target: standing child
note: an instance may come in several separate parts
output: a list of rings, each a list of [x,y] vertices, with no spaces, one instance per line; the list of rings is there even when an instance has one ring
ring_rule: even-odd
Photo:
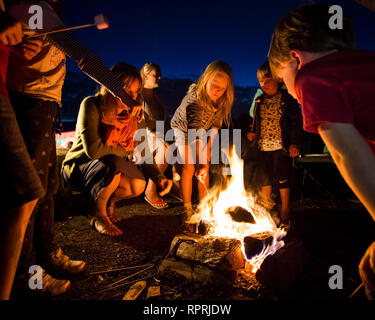
[[[171,121],[171,127],[174,129],[179,153],[182,156],[183,164],[177,167],[181,177],[181,188],[182,196],[187,217],[190,217],[193,213],[191,201],[192,191],[192,181],[194,174],[199,181],[198,186],[199,199],[201,200],[206,194],[206,189],[209,185],[209,177],[208,172],[209,168],[211,144],[223,122],[228,126],[231,120],[231,110],[234,98],[233,72],[227,63],[220,61],[215,61],[208,65],[206,69],[196,83],[191,85],[187,94],[176,111]],[[195,139],[188,135],[190,129],[200,130],[198,129],[210,130],[210,135],[207,140],[207,143],[200,143],[199,138]],[[199,159],[200,154],[207,154],[207,159]],[[193,158],[193,147],[197,158]]]
[[[296,100],[294,99],[284,90],[279,89],[279,83],[272,76],[268,60],[259,69],[257,73],[257,77],[264,94],[260,95],[256,101],[254,112],[254,124],[251,131],[248,135],[249,142],[255,141],[258,150],[258,162],[260,171],[263,178],[261,193],[262,203],[269,209],[273,208],[271,197],[272,186],[271,181],[277,179],[280,190],[281,203],[280,218],[282,224],[288,224],[290,217],[290,177],[292,168],[291,157],[295,157],[299,155],[300,150],[302,127],[302,120],[299,108]]]
[[[28,276],[29,267],[38,264],[60,274],[69,275],[83,272],[86,267],[86,262],[79,260],[72,260],[58,248],[54,238],[54,197],[59,185],[59,177],[57,167],[55,133],[55,123],[60,113],[62,89],[66,72],[66,55],[76,61],[81,70],[101,84],[128,106],[141,110],[125,91],[123,83],[112,73],[101,59],[76,40],[73,35],[68,32],[60,32],[37,38],[38,42],[25,38],[21,44],[14,49],[23,54],[26,49],[33,48],[26,59],[18,54],[11,54],[9,59],[7,85],[11,102],[28,151],[32,162],[39,176],[45,195],[39,201],[28,225],[18,266],[18,274]],[[30,34],[41,33],[64,26],[58,14],[61,4],[60,0],[37,1],[33,0],[8,0],[8,14],[21,22]],[[47,272],[43,272],[43,290],[52,295],[62,294],[70,288],[70,281],[65,279],[59,280],[52,277]],[[27,24],[30,18],[29,9],[32,4],[38,4],[43,10],[43,29],[32,30],[27,28]]]
[[[375,52],[355,50],[356,44],[354,30],[348,16],[343,16],[343,29],[330,29],[329,22],[331,15],[329,11],[329,5],[311,5],[298,8],[290,12],[280,20],[275,30],[271,43],[269,54],[270,65],[273,73],[284,80],[290,94],[297,98],[302,106],[304,130],[320,134],[344,179],[361,201],[375,221],[375,98],[374,94],[375,82]],[[375,298],[375,245],[373,244],[366,253],[360,265],[360,273],[369,297]]]
[[[8,63],[8,59],[11,46],[16,45],[22,41],[23,35],[22,24],[5,13],[5,9],[2,0],[0,0],[0,122],[0,148],[2,152],[0,159],[0,167],[3,168],[0,175],[0,180],[2,183],[2,206],[0,210],[0,300],[5,300],[9,298],[23,242],[24,236],[29,219],[36,204],[38,199],[42,197],[44,193],[40,180],[28,154],[13,108],[10,103],[6,86],[6,79]]]
[[[150,151],[154,154],[154,159],[155,161],[163,172],[167,169],[168,164],[165,158],[166,150],[167,145],[164,140],[164,135],[170,128],[170,121],[167,109],[164,103],[157,93],[155,89],[159,87],[159,83],[161,79],[161,70],[160,66],[154,63],[145,63],[140,71],[143,87],[142,94],[143,100],[144,120],[144,124],[147,130],[147,138],[149,142]],[[145,200],[152,206],[157,209],[163,209],[168,207],[167,202],[157,194],[157,185],[149,178],[145,192]],[[164,131],[162,132],[157,131],[157,122],[163,121]]]

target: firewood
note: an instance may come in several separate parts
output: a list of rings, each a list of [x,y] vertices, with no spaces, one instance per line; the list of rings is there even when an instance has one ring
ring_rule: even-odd
[[[244,222],[252,224],[254,224],[256,223],[254,218],[252,214],[248,211],[242,207],[238,206],[233,206],[235,207],[229,207],[226,211],[226,213],[231,215],[233,221],[240,222]]]
[[[114,269],[110,269],[101,271],[93,272],[89,273],[89,275],[103,274],[106,273],[114,272],[118,271],[122,271],[136,269],[138,268],[151,266],[151,264],[143,264],[145,265],[141,265],[128,267]]]
[[[273,240],[272,236],[269,235],[268,237],[261,239],[252,236],[246,237],[244,238],[244,242],[245,252],[248,259],[250,259],[261,252],[263,249],[269,245],[271,245]]]
[[[135,273],[125,277],[113,283],[106,288],[108,288],[112,287],[122,282],[139,274],[152,268],[153,267],[154,267],[152,264],[151,266],[139,271]]]
[[[242,253],[240,241],[235,239],[220,238],[214,237],[206,238],[198,236],[176,236],[172,242],[171,248],[175,247],[175,257],[185,260],[192,261],[196,263],[199,263],[208,267],[231,270],[236,270],[244,267],[245,263],[245,259]]]
[[[231,239],[214,237],[204,237],[197,235],[178,235],[172,241],[170,253],[167,257],[161,264],[159,268],[159,272],[169,269],[178,273],[191,280],[196,280],[206,282],[220,278],[227,278],[228,281],[234,275],[236,271],[245,267],[246,260],[242,251],[241,242],[235,239]]]
[[[146,300],[151,298],[155,298],[160,296],[161,294],[160,290],[160,286],[150,286],[148,289],[147,293]]]
[[[130,288],[125,294],[122,300],[136,300],[137,298],[142,292],[145,288],[147,284],[147,282],[145,281],[138,281],[130,287]]]

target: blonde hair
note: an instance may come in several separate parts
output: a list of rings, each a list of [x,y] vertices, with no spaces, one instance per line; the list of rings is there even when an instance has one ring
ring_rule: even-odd
[[[230,67],[226,62],[220,61],[214,61],[208,65],[205,71],[200,77],[197,82],[191,85],[188,92],[190,93],[194,92],[196,95],[198,104],[203,107],[212,107],[213,104],[207,93],[207,84],[211,83],[215,76],[219,73],[226,75],[228,79],[228,85],[226,90],[222,96],[217,102],[216,106],[222,110],[224,114],[224,123],[229,127],[231,123],[231,110],[234,100],[234,86],[233,73]]]
[[[260,66],[257,72],[257,77],[258,81],[261,81],[266,78],[273,78],[270,66],[268,61],[266,61]]]
[[[159,65],[151,62],[147,63],[145,63],[143,67],[142,67],[140,71],[140,74],[142,81],[143,86],[145,83],[145,75],[147,75],[151,73],[154,70],[161,75],[161,69]]]

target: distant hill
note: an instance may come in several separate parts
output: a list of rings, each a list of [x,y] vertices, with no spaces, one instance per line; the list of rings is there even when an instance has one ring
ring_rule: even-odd
[[[64,130],[74,130],[75,123],[78,113],[80,104],[85,97],[95,94],[99,88],[98,84],[83,73],[78,73],[68,72],[63,89],[62,103],[63,107]],[[170,116],[173,116],[176,109],[180,104],[190,85],[193,81],[190,79],[173,79],[163,78],[160,83],[160,86],[158,90],[166,105]],[[236,123],[244,123],[239,125],[242,127],[249,122],[249,109],[254,95],[258,87],[236,87],[235,89],[235,101],[232,110],[232,117]]]

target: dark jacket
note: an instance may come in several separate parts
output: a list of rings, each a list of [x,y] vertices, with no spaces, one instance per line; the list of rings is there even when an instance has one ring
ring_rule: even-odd
[[[291,144],[301,146],[302,142],[302,133],[303,135],[302,126],[302,116],[296,100],[285,90],[281,89],[280,91],[282,95],[281,100],[281,107],[282,113],[280,121],[281,130],[283,150],[289,153],[289,147]],[[250,131],[256,133],[255,143],[258,147],[258,142],[260,138],[260,108],[262,107],[263,101],[267,94],[263,94],[257,99],[255,103],[254,114],[254,124]]]

